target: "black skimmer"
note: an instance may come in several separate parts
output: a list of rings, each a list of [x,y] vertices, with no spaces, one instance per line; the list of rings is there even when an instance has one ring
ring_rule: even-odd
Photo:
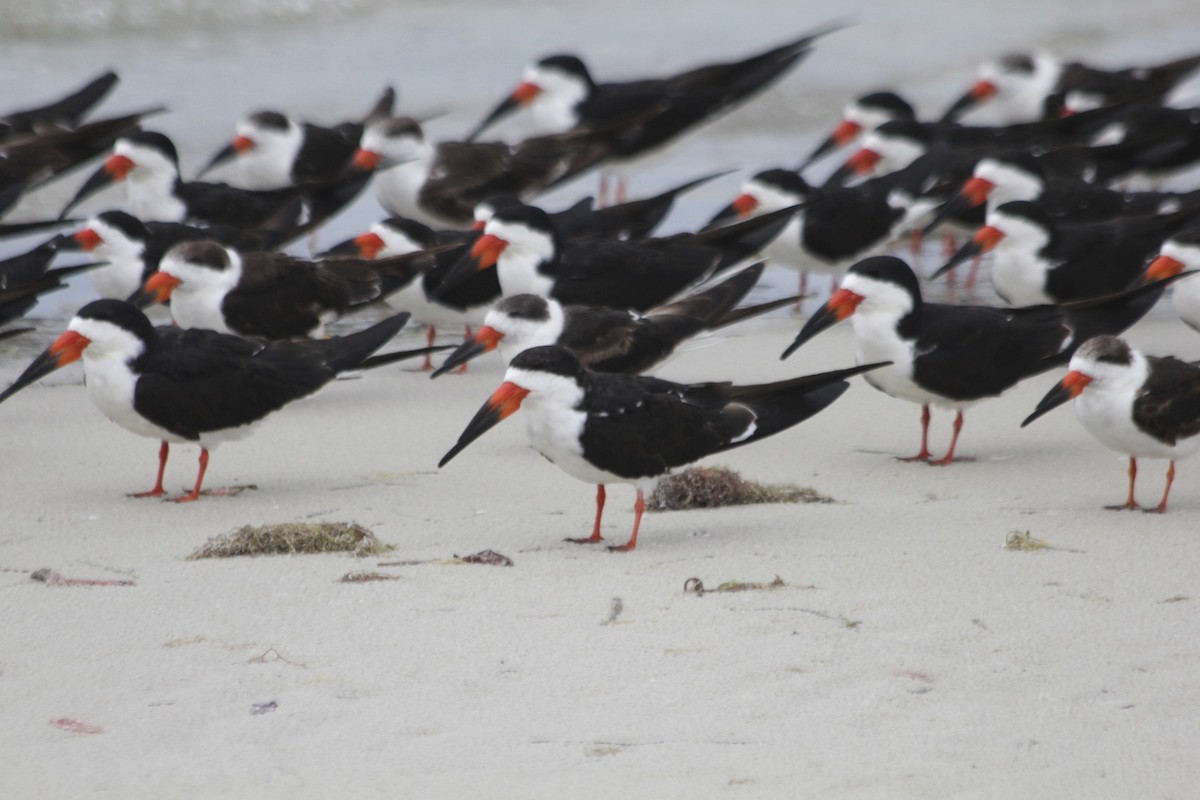
[[[1144,277],[1147,282],[1166,279],[1188,271],[1200,270],[1200,226],[1192,226],[1173,235],[1163,243],[1157,255],[1147,268]],[[1175,309],[1183,322],[1195,330],[1200,331],[1200,281],[1195,277],[1186,277],[1174,283],[1172,301]]]
[[[336,180],[350,167],[358,149],[364,126],[374,121],[390,117],[395,99],[395,91],[388,87],[361,121],[347,121],[331,127],[300,121],[278,111],[265,110],[252,113],[237,123],[235,137],[211,159],[198,175],[202,175],[231,160],[236,167],[230,184],[241,188],[256,190],[272,190],[308,183]]]
[[[941,181],[954,180],[956,185],[967,178],[977,160],[1004,150],[1015,149],[1036,153],[1089,145],[1092,137],[1112,123],[1116,116],[1114,111],[1100,110],[1065,118],[1003,126],[968,126],[951,123],[920,122],[914,119],[898,119],[885,122],[863,136],[858,150],[828,179],[828,183],[844,183],[849,176],[868,177],[903,169],[918,159],[935,153],[940,155],[940,161],[929,168]]]
[[[225,225],[241,228],[276,228],[279,220],[295,218],[299,204],[303,204],[305,221],[294,226],[286,237],[291,239],[315,227],[349,203],[368,182],[370,174],[353,174],[333,183],[315,184],[270,191],[251,191],[222,184],[184,181],[180,179],[178,153],[170,139],[159,132],[139,131],[124,134],[115,142],[113,155],[83,185],[62,211],[63,216],[86,198],[120,180],[128,187],[128,211],[143,221],[186,222],[205,225]]]
[[[852,266],[841,286],[821,311],[812,316],[782,355],[784,359],[804,343],[837,322],[852,316],[858,362],[890,361],[892,365],[869,374],[867,382],[889,395],[922,405],[921,451],[909,460],[944,466],[952,463],[963,422],[963,409],[987,398],[998,396],[1021,380],[1065,363],[1079,343],[1094,335],[1119,333],[1142,317],[1160,297],[1166,283],[1150,284],[1118,295],[1069,306],[1032,306],[1011,309],[923,302],[916,275],[902,259],[877,255]],[[928,434],[931,405],[955,409],[956,415],[950,447],[943,459],[929,461]]]
[[[1005,303],[1015,306],[1067,302],[1111,294],[1132,286],[1142,274],[1150,257],[1157,252],[1166,238],[1193,220],[1200,208],[1159,216],[1123,217],[1106,221],[1071,224],[1055,220],[1039,205],[1030,201],[1010,201],[987,213],[986,224],[932,277],[937,277],[966,259],[988,252],[994,253],[991,271],[993,289]]]
[[[1140,508],[1135,499],[1135,486],[1138,458],[1169,459],[1165,487],[1158,506],[1142,510],[1161,513],[1166,511],[1169,492],[1175,476],[1175,461],[1195,454],[1200,448],[1200,366],[1171,357],[1146,357],[1117,336],[1099,336],[1086,341],[1071,358],[1067,375],[1049,391],[1022,425],[1026,425],[1057,406],[1073,399],[1076,416],[1090,434],[1104,445],[1129,457],[1129,483],[1127,499],[1123,504],[1106,507],[1115,510],[1134,510]]]
[[[680,291],[757,252],[784,228],[795,209],[787,209],[723,228],[636,242],[602,239],[561,240],[547,214],[534,206],[512,206],[497,209],[480,237],[443,283],[443,291],[449,291],[476,271],[495,266],[503,295],[530,294],[553,298],[565,304],[578,304],[644,311],[666,301]]]
[[[362,173],[376,173],[376,197],[389,214],[411,218],[436,226],[462,226],[472,224],[476,204],[498,194],[509,194],[528,199],[594,167],[608,156],[607,131],[580,130],[534,137],[518,143],[444,141],[435,145],[425,140],[420,124],[407,117],[393,117],[367,126],[353,163]]]
[[[82,307],[62,335],[42,353],[0,397],[1,402],[44,375],[82,357],[88,396],[105,416],[133,433],[161,440],[156,486],[138,497],[164,495],[163,479],[170,443],[198,443],[201,447],[198,474],[192,491],[175,499],[189,502],[199,498],[211,450],[224,441],[244,438],[256,423],[288,403],[315,392],[345,370],[371,366],[370,357],[403,327],[408,315],[398,314],[362,331],[333,339],[273,343],[208,331],[154,326],[139,309],[120,300],[96,300]]]
[[[1046,53],[1013,53],[983,64],[972,87],[952,103],[943,115],[942,120],[953,120],[985,102],[993,108],[1002,122],[1020,122],[1038,120],[1058,113],[1055,100],[1073,89],[1085,89],[1094,92],[1107,85],[1124,84],[1120,99],[1150,101],[1161,99],[1200,66],[1200,56],[1191,56],[1152,66],[1141,66],[1115,70],[1107,70],[1075,62],[1063,62]]]
[[[527,434],[533,447],[573,478],[598,485],[596,517],[591,538],[567,540],[579,543],[601,543],[600,526],[607,482],[632,483],[637,489],[632,535],[625,545],[608,548],[614,551],[635,550],[645,497],[661,478],[704,457],[765,438],[801,422],[832,404],[849,386],[845,379],[881,366],[873,364],[761,385],[735,386],[729,383],[680,384],[649,377],[587,371],[564,347],[553,345],[533,348],[517,355],[508,366],[504,381],[466,427],[456,443],[439,462],[440,468],[477,438],[524,405]]]
[[[464,326],[470,336],[471,327],[482,323],[486,311],[500,296],[500,284],[495,270],[478,271],[453,289],[439,293],[443,283],[460,259],[460,250],[474,242],[479,234],[471,232],[447,231],[437,232],[419,222],[401,217],[392,217],[374,224],[368,232],[333,247],[327,254],[336,255],[351,253],[366,259],[387,258],[431,250],[446,245],[452,248],[435,256],[432,264],[422,270],[420,278],[386,297],[386,302],[394,308],[409,311],[416,322],[426,326],[428,345],[432,348],[439,327]],[[427,357],[422,369],[433,370],[433,364]]]
[[[1124,215],[1138,215],[1170,213],[1184,207],[1200,204],[1200,192],[1180,193],[1151,191],[1120,191],[1098,185],[1079,176],[1047,170],[1044,159],[1024,151],[1005,151],[982,158],[977,162],[970,178],[963,183],[958,193],[944,204],[925,227],[924,232],[929,234],[946,216],[953,217],[970,207],[993,209],[1007,202],[1021,200],[1037,202],[1050,216],[1076,222],[1102,220]]]
[[[496,122],[522,106],[529,106],[538,134],[558,133],[578,129],[613,129],[610,158],[625,162],[659,149],[690,129],[727,111],[770,86],[810,53],[816,40],[844,26],[834,25],[739,61],[706,65],[668,77],[617,83],[596,83],[580,57],[568,54],[550,55],[527,66],[517,88],[494,108],[466,139],[472,141]],[[624,201],[623,181],[617,192],[616,202]]]
[[[543,345],[558,344],[572,352],[587,369],[603,372],[642,373],[669,357],[683,341],[703,331],[716,329],[793,302],[793,297],[742,309],[734,309],[760,278],[765,265],[761,261],[708,288],[640,314],[606,308],[578,305],[563,306],[555,300],[525,293],[503,298],[486,315],[483,327],[466,339],[431,376],[438,376],[486,352],[497,349],[506,364],[519,352]]]
[[[1155,181],[1170,177],[1177,172],[1194,166],[1200,159],[1200,107],[1176,108],[1139,104],[1123,110],[1119,119],[1110,126],[1110,136],[1101,141],[1113,141],[1123,146],[1128,155],[1122,160],[1098,165],[1094,178],[1098,182],[1107,182],[1133,174]]]
[[[799,209],[779,234],[766,245],[762,252],[774,264],[781,264],[801,271],[799,295],[806,293],[808,271],[840,276],[854,262],[883,248],[906,224],[908,212],[895,191],[906,179],[898,173],[847,187],[810,185],[797,171],[777,168],[759,172],[743,185],[738,196],[710,220],[709,226],[723,224],[732,219],[745,219],[778,212],[790,207]]]
[[[109,93],[120,79],[115,72],[108,71],[93,79],[76,91],[55,101],[31,108],[0,114],[0,143],[19,136],[39,133],[54,129],[73,129],[79,126],[85,116]]]
[[[415,279],[422,253],[371,261],[356,259],[332,259],[314,262],[271,251],[240,253],[211,239],[179,243],[163,255],[157,272],[146,281],[142,290],[160,303],[170,299],[172,317],[181,328],[198,328],[275,340],[300,337],[317,338],[325,335],[324,326],[353,308],[371,303]]]
[[[281,244],[285,232],[272,230],[246,230],[224,226],[201,228],[180,223],[160,222],[145,223],[125,211],[112,210],[102,212],[86,221],[85,226],[72,234],[58,236],[53,241],[60,251],[83,250],[104,263],[89,274],[100,297],[125,300],[133,296],[157,269],[164,253],[179,242],[206,239],[214,239],[239,250],[253,251],[270,249]]]
[[[796,171],[802,171],[826,154],[848,146],[886,122],[898,119],[916,119],[915,111],[911,104],[893,91],[881,91],[862,95],[844,108],[841,121],[831,134],[825,138],[801,164]]]

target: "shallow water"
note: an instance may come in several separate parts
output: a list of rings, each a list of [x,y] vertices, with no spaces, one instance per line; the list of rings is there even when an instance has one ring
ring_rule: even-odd
[[[666,73],[711,60],[738,57],[841,18],[855,24],[826,38],[803,64],[770,92],[684,140],[636,177],[632,193],[649,193],[717,169],[739,170],[684,198],[665,227],[671,231],[699,224],[732,198],[745,175],[766,167],[793,164],[825,134],[848,98],[874,88],[897,87],[927,115],[936,114],[971,81],[974,68],[984,58],[1010,50],[1048,49],[1061,55],[1114,65],[1163,60],[1198,49],[1200,5],[1191,0],[1153,0],[1149,2],[1011,2],[986,4],[925,0],[901,3],[853,2],[838,4],[767,0],[736,7],[716,0],[588,3],[344,0],[216,0],[204,3],[154,0],[7,0],[0,9],[0,108],[20,108],[62,94],[108,67],[119,71],[122,81],[97,112],[104,116],[162,103],[171,109],[152,123],[176,140],[188,175],[228,139],[240,115],[271,107],[323,124],[360,115],[386,84],[399,89],[401,111],[420,115],[445,111],[427,126],[434,139],[459,138],[513,84],[529,58],[558,51],[578,51],[602,80]],[[55,213],[91,169],[92,165],[30,196],[11,220]],[[327,243],[360,231],[383,214],[369,192],[319,234]],[[71,289],[50,295],[36,315],[62,317],[92,296],[84,275]],[[551,208],[594,191],[594,177],[585,176],[545,199]],[[518,137],[527,130],[519,119],[495,129],[497,136]],[[0,256],[26,249],[31,240],[0,241]],[[98,196],[80,211],[99,211],[117,198]]]

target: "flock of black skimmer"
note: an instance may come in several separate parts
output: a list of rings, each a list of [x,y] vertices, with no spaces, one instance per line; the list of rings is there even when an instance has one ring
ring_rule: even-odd
[[[830,406],[859,374],[874,388],[921,406],[921,449],[907,461],[953,464],[965,409],[1044,372],[1068,369],[1024,423],[1072,399],[1082,425],[1101,443],[1130,457],[1127,509],[1135,509],[1137,458],[1169,459],[1165,490],[1153,511],[1165,512],[1176,461],[1200,449],[1200,365],[1141,353],[1119,337],[1170,291],[1181,320],[1200,331],[1200,192],[1145,189],[1200,162],[1200,109],[1167,105],[1173,91],[1200,70],[1200,56],[1112,70],[1038,55],[1010,55],[982,65],[975,82],[936,119],[923,119],[897,91],[874,89],[847,103],[826,137],[797,165],[760,169],[702,230],[661,237],[653,233],[679,196],[719,176],[711,173],[647,197],[630,199],[626,175],[640,159],[771,89],[817,47],[834,47],[839,25],[831,25],[743,58],[627,82],[598,82],[575,54],[545,56],[526,67],[518,84],[459,141],[428,142],[420,119],[398,115],[389,89],[359,118],[324,127],[269,109],[245,117],[197,175],[220,174],[225,183],[185,180],[172,140],[149,127],[161,107],[94,121],[91,113],[119,80],[109,72],[53,103],[0,116],[0,214],[19,206],[23,195],[66,172],[104,158],[54,220],[0,225],[3,237],[46,229],[51,238],[0,263],[0,324],[14,322],[74,273],[89,271],[97,295],[4,393],[0,402],[64,364],[82,359],[88,396],[106,416],[129,431],[161,441],[156,484],[138,496],[161,496],[170,443],[197,443],[202,450],[194,489],[174,501],[199,499],[211,449],[348,370],[361,370],[422,356],[435,379],[496,348],[508,366],[502,382],[439,463],[442,467],[491,427],[521,408],[531,446],[570,475],[599,487],[591,543],[600,541],[606,483],[632,483],[637,491],[632,535],[618,550],[635,549],[646,495],[663,476],[705,457],[782,432]],[[757,385],[683,384],[643,375],[689,338],[799,301],[809,272],[833,274],[841,282],[781,355],[783,360],[834,323],[850,318],[858,350],[854,367]],[[370,185],[384,217],[364,233],[307,258],[282,252],[344,208]],[[1003,307],[923,300],[921,286],[964,262],[982,260]],[[966,236],[925,279],[896,252],[942,226]],[[751,305],[743,302],[763,274],[764,260],[800,271],[800,294]],[[601,172],[600,192],[565,209],[533,206],[536,196],[593,169]],[[495,122],[522,109],[529,111],[536,135],[516,143],[481,140]],[[382,302],[397,312],[353,334],[327,338],[326,324]],[[950,449],[936,460],[927,445],[932,405],[956,411]],[[380,353],[411,318],[428,328],[428,348]],[[959,119],[985,103],[1003,123],[978,127]],[[96,194],[112,207],[82,221],[68,215]],[[468,329],[461,345],[435,346],[435,330],[451,326]],[[816,161],[843,160],[819,185],[804,174]],[[166,302],[174,324],[154,327],[143,308]],[[86,252],[93,262],[52,266],[60,252]],[[455,348],[435,371],[432,353]]]

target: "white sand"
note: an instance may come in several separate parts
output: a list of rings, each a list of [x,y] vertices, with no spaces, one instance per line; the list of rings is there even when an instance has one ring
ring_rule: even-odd
[[[0,634],[0,784],[6,797],[455,797],[1194,798],[1200,774],[1200,636],[1200,464],[1183,462],[1167,516],[1102,511],[1125,496],[1124,461],[1092,441],[1064,407],[1023,431],[1016,426],[1055,379],[1050,374],[969,412],[959,452],[978,460],[939,470],[893,460],[916,450],[919,410],[860,383],[817,419],[767,441],[714,459],[758,480],[799,482],[837,498],[830,505],[776,505],[647,515],[636,553],[613,554],[560,541],[591,528],[593,488],[569,479],[526,447],[519,417],[506,421],[439,472],[434,466],[500,379],[498,359],[481,359],[468,375],[438,379],[392,369],[339,383],[271,418],[253,438],[214,452],[209,485],[256,483],[258,490],[181,505],[124,497],[152,484],[157,446],[104,420],[77,385],[34,385],[0,407],[5,506],[0,563],[6,622]],[[767,380],[846,365],[852,361],[849,325],[837,326],[781,364],[777,358],[799,325],[784,317],[749,325],[675,360],[664,374],[681,379]],[[397,547],[393,556],[364,559],[333,555],[185,561],[208,538],[242,525],[294,520],[357,520]],[[1200,342],[1166,311],[1138,326],[1132,338],[1150,351],[1196,356]],[[516,566],[376,566],[382,561],[441,559],[487,548],[509,555]],[[699,596],[683,592],[684,581],[769,581],[778,574],[785,589]],[[618,543],[629,535],[633,491],[613,487],[604,532]],[[69,578],[131,579],[134,587],[51,587],[29,579],[42,566]],[[180,447],[167,470],[171,488],[191,486],[197,450]],[[1166,464],[1143,462],[1141,498],[1156,502]],[[1019,553],[1003,546],[1013,530],[1028,531],[1054,549]],[[345,585],[338,577],[365,568],[399,576],[397,581]],[[951,416],[935,413],[935,449],[945,447]],[[102,730],[94,735],[63,730],[54,721],[73,720]],[[253,705],[274,701],[276,710],[255,716]]]

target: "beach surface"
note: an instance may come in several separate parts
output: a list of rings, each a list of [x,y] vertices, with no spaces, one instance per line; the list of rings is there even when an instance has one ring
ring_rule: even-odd
[[[464,374],[438,378],[394,368],[340,381],[270,417],[252,438],[214,451],[208,485],[254,485],[236,497],[207,497],[187,505],[125,497],[152,484],[158,445],[105,421],[70,374],[27,389],[4,404],[6,522],[0,541],[0,587],[8,613],[0,637],[0,741],[8,796],[386,797],[736,796],[909,797],[1191,797],[1197,780],[1200,545],[1200,487],[1193,463],[1183,462],[1167,515],[1106,512],[1125,492],[1124,459],[1092,442],[1065,407],[1023,430],[1017,426],[1055,379],[1046,374],[968,412],[957,464],[943,469],[896,461],[917,448],[918,408],[872,390],[859,379],[833,407],[791,431],[712,459],[758,481],[799,483],[833,499],[830,503],[762,505],[647,514],[637,551],[620,555],[562,541],[590,531],[594,488],[568,478],[526,446],[519,412],[439,470],[434,466],[503,375],[498,358],[481,358]],[[683,353],[660,373],[673,378],[759,381],[840,367],[853,361],[850,327],[842,324],[779,363],[799,323],[785,316],[742,325]],[[186,560],[206,540],[242,526],[294,521],[354,521],[396,549],[367,558],[336,554]],[[1130,336],[1149,352],[1166,352],[1191,335],[1168,312],[1157,312]],[[603,535],[619,544],[629,535],[633,490],[611,486]],[[193,482],[196,448],[175,447],[166,477],[173,491]],[[1144,460],[1139,495],[1156,503],[1165,464]],[[68,579],[130,581],[133,585],[55,585],[30,579],[45,567]],[[511,568],[451,562],[487,548],[513,559]],[[783,585],[699,594],[684,589],[692,577],[710,589],[729,582]],[[1005,547],[1011,535],[1024,532],[1050,546],[1033,552]],[[934,450],[944,449],[952,416],[934,414]],[[396,578],[367,584],[339,580],[362,570]]]

